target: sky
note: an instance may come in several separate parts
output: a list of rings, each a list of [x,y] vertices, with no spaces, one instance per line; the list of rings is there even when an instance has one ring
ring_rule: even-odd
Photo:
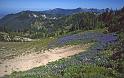
[[[17,11],[26,10],[44,10],[57,8],[72,9],[80,7],[81,8],[96,8],[100,9],[109,8],[114,8],[112,9],[121,8],[123,5],[124,7],[124,0],[0,0],[0,12],[16,11],[19,10]]]

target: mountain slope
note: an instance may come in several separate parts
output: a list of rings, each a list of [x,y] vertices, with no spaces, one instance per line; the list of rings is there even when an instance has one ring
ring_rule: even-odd
[[[68,15],[82,12],[91,12],[98,13],[102,13],[106,11],[105,9],[92,9],[94,8],[90,9],[88,9],[84,8],[86,9],[81,8],[71,9],[67,9],[57,8],[55,9],[43,11],[43,13],[54,14],[59,14]]]
[[[43,14],[39,12],[31,11],[24,11],[14,14],[10,14],[4,17],[0,20],[0,25],[1,29],[4,29],[2,30],[6,29],[12,31],[25,31],[27,29],[31,28],[31,25],[35,23],[38,19],[41,19],[40,23],[41,22],[42,22],[46,21],[47,17],[48,19],[52,18],[51,19],[55,18],[52,16]]]
[[[74,14],[82,12],[86,12],[93,13],[91,12],[96,13],[101,13],[106,11],[103,9],[102,10],[96,9],[84,9],[80,8],[72,9],[67,9],[55,8],[57,9],[42,11],[23,11],[15,14],[11,14],[7,15],[1,19],[0,20],[0,31],[14,31],[18,32],[21,31],[25,31],[29,30],[32,26],[33,24],[33,26],[37,24],[39,28],[38,29],[41,27],[46,26],[50,26],[50,24],[49,23],[56,20],[61,17]]]

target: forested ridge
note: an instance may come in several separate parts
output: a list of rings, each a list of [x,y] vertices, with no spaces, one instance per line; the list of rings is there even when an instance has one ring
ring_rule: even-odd
[[[68,15],[60,14],[46,14],[41,12],[29,11],[22,11],[22,12],[15,14],[10,14],[4,17],[0,20],[0,31],[2,31],[8,33],[12,33],[10,32],[17,33],[15,34],[22,33],[18,35],[22,35],[21,34],[23,35],[28,34],[27,37],[34,38],[40,38],[44,37],[57,36],[68,33],[69,32],[80,30],[89,30],[97,28],[101,28],[104,27],[104,23],[103,25],[102,21],[99,21],[98,16],[99,13],[95,12],[80,12],[80,11],[76,13],[73,13],[73,11],[72,12],[73,14]],[[67,11],[68,13],[68,10]]]

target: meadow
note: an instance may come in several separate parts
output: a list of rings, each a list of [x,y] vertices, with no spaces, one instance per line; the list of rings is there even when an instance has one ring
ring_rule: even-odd
[[[111,63],[108,58],[111,54],[111,50],[108,47],[114,44],[116,44],[117,40],[117,36],[115,36],[115,33],[106,34],[90,31],[89,32],[85,32],[72,35],[62,37],[58,39],[56,39],[56,43],[52,43],[52,47],[54,45],[58,45],[58,44],[63,46],[64,45],[71,45],[72,42],[72,45],[76,45],[75,44],[80,42],[80,40],[83,44],[83,42],[87,43],[87,44],[92,42],[93,44],[86,52],[80,53],[76,55],[69,57],[65,59],[61,59],[57,61],[49,63],[47,65],[35,68],[32,69],[27,71],[21,72],[14,72],[10,75],[9,76],[5,76],[5,78],[93,78],[116,78],[120,76],[120,74],[115,70],[111,68],[109,68],[103,67],[110,64]],[[77,42],[74,41],[76,40]]]
[[[0,42],[0,59],[2,60],[15,58],[13,57],[18,56],[28,54],[32,52],[41,52],[42,54],[42,50],[45,50],[50,42],[54,40],[53,38],[44,38],[46,39],[41,39],[30,42]]]

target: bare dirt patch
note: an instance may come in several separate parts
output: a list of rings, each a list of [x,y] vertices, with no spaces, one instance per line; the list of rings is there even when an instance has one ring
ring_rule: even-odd
[[[14,71],[25,71],[31,69],[35,67],[37,67],[48,64],[50,62],[58,60],[63,58],[67,58],[69,56],[76,55],[74,54],[79,54],[80,52],[84,52],[90,45],[91,44],[87,44],[85,45],[81,45],[67,46],[59,48],[57,48],[45,51],[44,53],[32,53],[27,55],[16,57],[12,59],[3,61],[0,65],[0,76],[8,75],[12,73]]]

